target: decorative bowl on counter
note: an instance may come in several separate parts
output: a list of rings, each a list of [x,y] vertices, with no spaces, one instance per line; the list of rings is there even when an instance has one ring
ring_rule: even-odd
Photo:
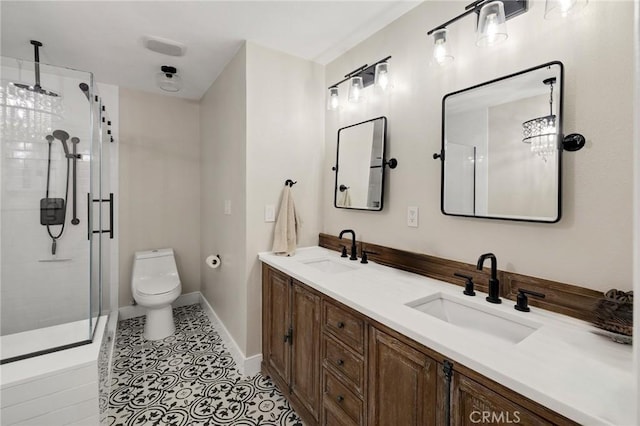
[[[633,291],[626,292],[614,289],[605,292],[604,298],[598,300],[595,306],[593,324],[597,327],[607,332],[602,334],[607,336],[619,343],[631,344],[633,332]]]

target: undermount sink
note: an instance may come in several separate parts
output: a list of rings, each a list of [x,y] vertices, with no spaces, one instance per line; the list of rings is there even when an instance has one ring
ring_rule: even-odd
[[[538,329],[541,325],[497,311],[488,306],[486,308],[466,302],[461,298],[441,293],[433,295],[407,303],[406,305],[421,312],[461,328],[515,344],[520,342]]]
[[[328,258],[324,258],[320,259],[317,259],[301,262],[316,269],[326,273],[337,273],[350,271],[356,268],[344,264]]]

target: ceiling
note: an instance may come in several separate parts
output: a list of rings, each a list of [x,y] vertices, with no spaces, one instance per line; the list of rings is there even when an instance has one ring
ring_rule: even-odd
[[[46,63],[93,72],[97,81],[146,91],[167,94],[155,86],[155,76],[161,65],[175,65],[184,82],[184,88],[175,95],[190,99],[200,99],[234,55],[245,40],[323,64],[327,63],[419,4],[415,1],[306,1],[22,1],[0,1],[1,25],[1,54],[6,56],[33,60],[33,49],[28,40],[35,39],[44,43],[40,60]],[[181,57],[173,57],[146,50],[143,46],[144,36],[154,36],[186,44],[186,54]]]

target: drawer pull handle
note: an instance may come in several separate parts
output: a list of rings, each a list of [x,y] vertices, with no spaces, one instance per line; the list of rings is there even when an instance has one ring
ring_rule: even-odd
[[[337,361],[337,365],[339,366],[343,366],[344,365],[344,361],[342,359],[338,359]]]
[[[337,328],[341,329],[344,328],[345,324],[344,323],[340,321],[340,322],[337,323]]]
[[[336,399],[338,403],[342,403],[344,401],[344,397],[342,395],[338,395]]]

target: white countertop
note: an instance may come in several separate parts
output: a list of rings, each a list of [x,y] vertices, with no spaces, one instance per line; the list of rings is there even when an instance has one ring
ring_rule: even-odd
[[[463,296],[461,287],[437,280],[370,262],[363,264],[340,257],[340,253],[319,247],[299,248],[292,257],[279,256],[269,253],[259,253],[260,260],[323,293],[459,363],[464,365],[554,411],[582,424],[589,425],[634,425],[634,411],[638,403],[633,384],[633,358],[631,345],[619,344],[592,332],[598,329],[583,321],[533,307],[527,314],[513,309],[514,302],[506,299],[498,306],[485,301],[486,294],[477,291],[476,297]],[[538,329],[518,343],[510,343],[450,324],[405,305],[411,302],[437,293],[463,297],[465,304],[474,304],[482,309],[495,309],[500,315],[539,325]],[[323,272],[302,262],[327,258],[354,269],[331,273]]]

